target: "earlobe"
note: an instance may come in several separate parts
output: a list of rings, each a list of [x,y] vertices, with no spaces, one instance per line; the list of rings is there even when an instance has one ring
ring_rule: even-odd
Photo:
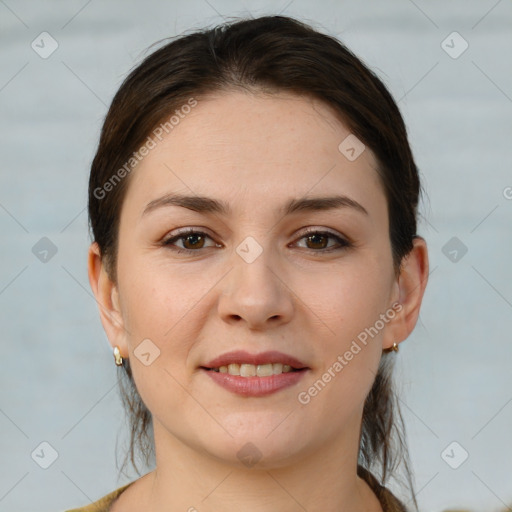
[[[112,347],[118,346],[123,357],[127,357],[128,351],[126,340],[126,332],[124,326],[117,285],[110,280],[103,261],[98,244],[94,241],[89,248],[88,257],[88,273],[90,285],[99,308],[100,318],[109,341]]]
[[[398,301],[401,305],[401,309],[392,322],[388,331],[388,336],[385,336],[383,348],[390,348],[394,342],[398,343],[406,339],[412,332],[417,322],[419,315],[423,297],[427,283],[429,271],[428,252],[426,242],[422,237],[416,236],[413,241],[413,248],[409,254],[404,257],[396,286],[398,287]]]

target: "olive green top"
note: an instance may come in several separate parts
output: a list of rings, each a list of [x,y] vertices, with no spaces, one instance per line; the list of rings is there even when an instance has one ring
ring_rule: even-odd
[[[358,466],[358,475],[365,480],[374,492],[378,499],[384,512],[408,512],[403,503],[398,500],[387,488],[380,485],[378,481],[371,473],[361,466]],[[65,512],[109,512],[111,506],[116,499],[125,489],[131,485],[131,483],[123,486],[101,498],[101,499],[85,507],[68,510]]]

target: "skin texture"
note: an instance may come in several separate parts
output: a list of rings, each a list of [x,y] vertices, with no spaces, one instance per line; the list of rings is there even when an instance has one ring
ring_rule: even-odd
[[[349,161],[337,148],[350,133],[328,106],[317,100],[283,93],[268,95],[232,91],[200,99],[197,106],[133,170],[121,214],[117,267],[118,283],[110,282],[96,243],[91,244],[88,263],[90,283],[100,307],[100,316],[110,344],[130,359],[138,392],[153,415],[157,467],[126,490],[111,510],[139,510],[262,511],[381,511],[381,507],[367,484],[356,475],[359,435],[364,401],[373,383],[383,350],[407,338],[416,324],[429,270],[425,240],[418,238],[397,280],[393,271],[386,199],[375,168],[376,160],[368,147],[355,161]],[[199,367],[220,354],[239,348],[254,354],[274,349],[297,357],[310,368],[298,384],[265,397],[240,397],[218,386]],[[298,402],[298,393],[307,389],[351,347],[352,341],[398,301],[403,307],[307,405]],[[232,209],[231,215],[200,213],[178,206],[162,207],[142,216],[145,205],[169,192],[202,195],[225,201]],[[368,216],[348,207],[315,212],[301,211],[285,217],[277,211],[288,199],[326,196],[343,193],[363,205]],[[211,238],[176,240],[173,247],[188,248],[195,253],[179,254],[159,243],[187,226],[205,233]],[[325,252],[339,243],[332,237],[307,241],[305,227],[329,231],[352,242],[354,246]],[[147,367],[133,353],[145,338],[159,348],[160,355]],[[250,235],[263,250],[252,263],[247,263],[235,250]],[[249,441],[262,454],[257,464],[247,468],[236,454]]]

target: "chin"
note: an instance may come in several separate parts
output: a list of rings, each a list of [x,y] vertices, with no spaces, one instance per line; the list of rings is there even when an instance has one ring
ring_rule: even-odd
[[[283,467],[293,463],[300,458],[301,452],[307,448],[308,443],[302,434],[293,435],[289,428],[282,431],[274,426],[269,428],[270,423],[254,423],[246,429],[240,424],[237,430],[228,430],[232,436],[224,435],[219,438],[212,436],[204,441],[210,444],[204,446],[205,450],[219,460],[240,467],[259,469],[269,469]]]

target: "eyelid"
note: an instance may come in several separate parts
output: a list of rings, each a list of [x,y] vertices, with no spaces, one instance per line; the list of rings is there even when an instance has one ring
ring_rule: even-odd
[[[319,226],[308,226],[303,229],[303,230],[299,232],[298,236],[301,237],[306,235],[310,233],[319,233],[328,234],[341,238],[346,239],[347,243],[349,240],[345,236],[338,232],[330,229],[331,228],[327,228]]]

